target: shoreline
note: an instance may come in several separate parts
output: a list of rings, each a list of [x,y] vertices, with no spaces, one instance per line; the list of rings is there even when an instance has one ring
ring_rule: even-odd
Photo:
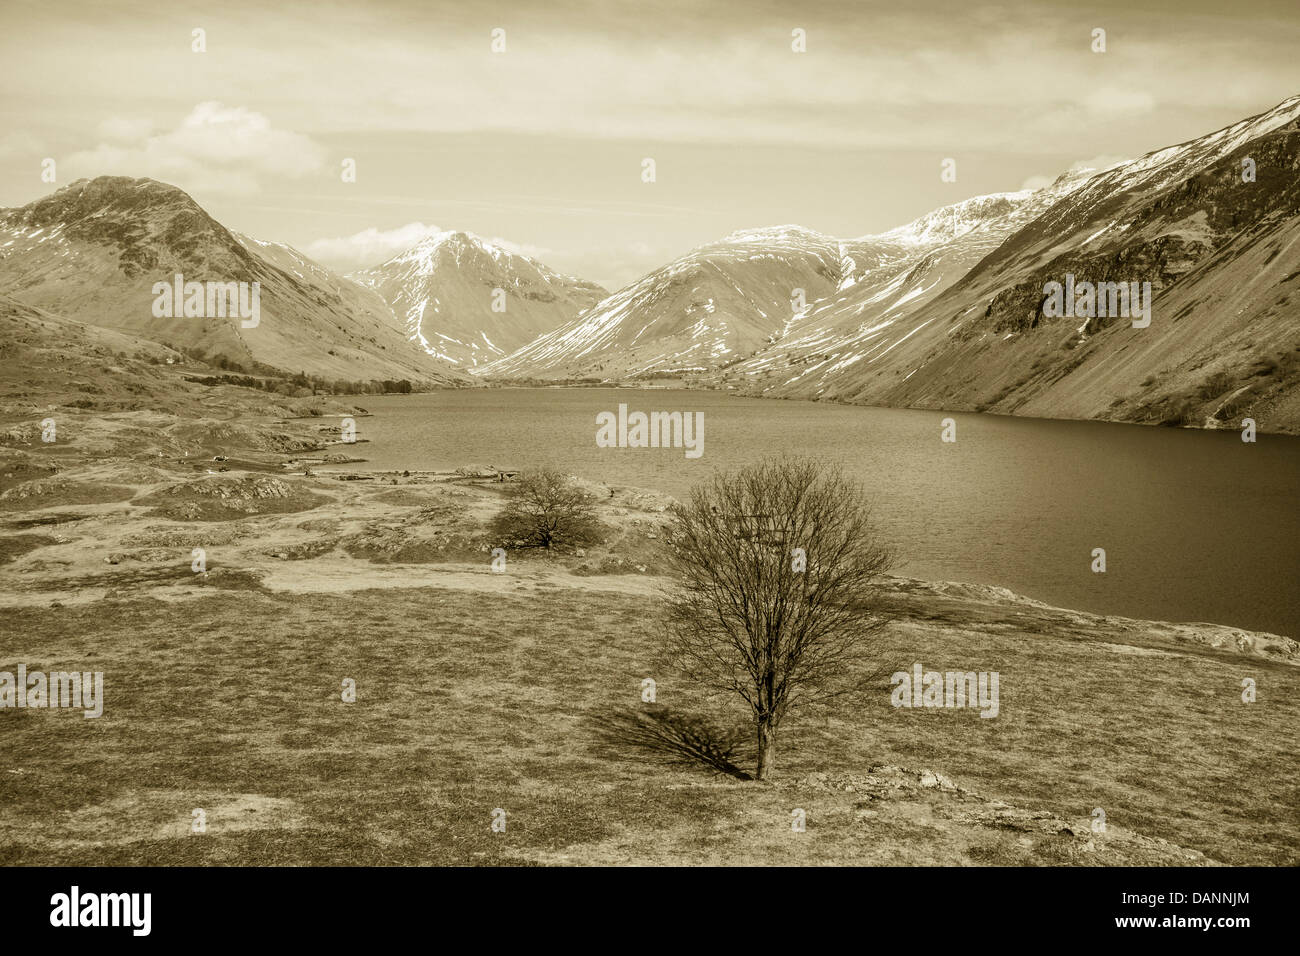
[[[455,469],[399,470],[367,467],[366,459],[298,453],[292,456],[224,457],[224,462],[171,459],[169,468],[143,474],[138,460],[108,460],[89,468],[96,484],[118,489],[112,502],[43,501],[29,508],[4,507],[0,519],[9,534],[50,538],[0,563],[1,607],[86,603],[121,588],[176,600],[192,583],[189,552],[207,539],[234,545],[240,558],[222,549],[223,575],[235,570],[273,591],[347,593],[359,590],[440,586],[497,593],[503,577],[489,572],[490,542],[483,531],[509,484],[496,469],[470,465]],[[1045,629],[1094,631],[1124,643],[1127,635],[1146,634],[1132,645],[1159,649],[1224,651],[1300,665],[1300,644],[1286,635],[1211,622],[1169,621],[1082,610],[1039,600],[1003,586],[893,574],[886,579],[889,593],[939,600],[956,622],[961,605],[980,621],[1041,619]],[[672,495],[644,487],[605,484],[574,477],[596,497],[599,516],[613,532],[610,547],[570,556],[517,553],[513,584],[641,595],[661,592],[666,578],[654,572],[655,560]],[[61,567],[76,574],[77,588],[61,588],[56,578],[32,588],[30,575]],[[119,576],[110,569],[159,569],[168,564],[174,573]]]
[[[911,405],[883,405],[832,398],[809,398],[780,395],[769,395],[711,385],[693,385],[685,383],[674,385],[638,385],[624,382],[529,384],[479,379],[481,385],[464,387],[442,386],[408,394],[413,395],[478,388],[512,390],[535,389],[603,389],[637,391],[677,391],[706,392],[736,398],[752,399],[898,411],[924,411],[942,415],[967,414],[1031,421],[1058,423],[1087,423],[1131,426],[1145,428],[1164,428],[1194,432],[1223,432],[1240,431],[1239,427],[1227,423],[1177,424],[1155,421],[1136,421],[1100,417],[1090,418],[1048,417],[978,409]],[[1282,438],[1300,439],[1300,431],[1272,431],[1257,424],[1256,434]]]

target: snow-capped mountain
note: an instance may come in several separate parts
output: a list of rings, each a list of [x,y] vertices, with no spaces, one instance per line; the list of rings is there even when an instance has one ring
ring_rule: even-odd
[[[614,294],[572,322],[482,370],[487,376],[584,377],[612,378],[681,374],[707,375],[721,368],[736,369],[728,378],[779,362],[802,361],[825,345],[871,324],[873,317],[925,301],[957,279],[1008,234],[1078,182],[1065,178],[1045,190],[977,197],[942,208],[885,233],[841,241],[794,224],[741,231],[692,252]]]
[[[748,354],[781,332],[796,314],[796,290],[802,290],[803,302],[812,302],[834,291],[841,282],[845,256],[837,240],[794,225],[737,232],[718,242],[695,250],[600,301],[573,320],[478,371],[490,377],[632,377],[706,370]]]
[[[1031,199],[1023,211],[1032,214],[939,292],[901,302],[909,285],[925,279],[920,265],[882,299],[857,305],[846,299],[819,304],[803,331],[731,375],[731,385],[758,393],[916,407],[986,409],[1026,415],[1215,424],[1254,414],[1275,430],[1300,429],[1300,143],[1300,97],[1292,97],[1270,111],[1205,136],[1086,176],[1082,182],[1059,181],[1046,208]],[[1134,329],[1128,317],[1054,318],[1044,307],[1046,282],[1063,282],[1068,273],[1078,282],[1151,282],[1151,326]],[[864,306],[857,328],[841,336],[843,312]]]
[[[555,272],[541,263],[465,232],[448,231],[431,234],[409,249],[378,266],[352,275],[356,282],[380,295],[402,323],[406,336],[428,354],[472,370],[502,356],[566,322],[608,294],[599,285]]]
[[[180,189],[154,180],[107,176],[80,180],[20,208],[0,210],[0,292],[20,302],[90,324],[128,330],[145,337],[252,367],[255,363],[342,380],[407,379],[420,384],[463,384],[464,376],[410,344],[382,302],[286,246],[239,238],[211,217]],[[154,315],[154,283],[171,282],[178,272],[186,281],[260,284],[260,321],[245,329],[237,317],[161,317]]]
[[[1066,175],[1044,189],[975,197],[944,207],[885,233],[841,242],[844,258],[841,281],[835,292],[812,304],[793,318],[776,340],[753,357],[724,369],[719,380],[728,384],[788,386],[803,379],[816,381],[860,359],[867,352],[854,347],[859,343],[884,343],[880,334],[901,318],[941,294],[1013,233],[1083,182],[1083,176]]]

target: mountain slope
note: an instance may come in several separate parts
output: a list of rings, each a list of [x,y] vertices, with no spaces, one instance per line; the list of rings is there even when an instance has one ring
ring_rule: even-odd
[[[1300,431],[1300,241],[1300,97],[1292,97],[1272,110],[1185,144],[1161,150],[1090,176],[1063,193],[937,295],[886,316],[869,315],[857,332],[820,343],[812,361],[774,353],[742,370],[731,383],[755,393],[897,406],[988,410],[1025,415],[1211,425],[1256,417],[1262,430]],[[1133,328],[1128,317],[1052,318],[1043,307],[1045,283],[1063,281],[1070,273],[1081,283],[1150,281],[1154,299],[1150,328]],[[1257,181],[1242,182],[1243,159],[1256,163]]]
[[[377,292],[327,268],[286,243],[262,240],[234,232],[235,237],[251,252],[300,280],[324,290],[326,294],[339,297],[350,310],[405,335],[405,324]]]
[[[494,377],[526,376],[547,378],[644,376],[707,369],[749,353],[782,331],[795,314],[791,296],[801,288],[808,303],[835,291],[843,276],[843,253],[837,240],[799,227],[787,226],[736,233],[716,243],[697,249],[607,297],[565,325],[480,370],[483,375]]]
[[[120,329],[247,366],[256,363],[348,381],[403,378],[427,385],[464,383],[461,374],[410,345],[380,301],[319,274],[285,268],[286,247],[269,252],[238,237],[208,215],[182,190],[148,179],[101,177],[74,183],[18,209],[0,210],[0,292],[21,302],[91,324]],[[170,318],[153,316],[154,282],[170,282],[178,272],[188,281],[260,282],[260,321],[255,328],[243,328],[238,318]]]
[[[376,267],[352,275],[356,282],[379,295],[399,318],[407,336],[428,354],[471,369],[500,357],[561,325],[608,294],[598,285],[554,272],[534,259],[508,251],[467,233],[450,231],[430,235],[409,250]]]
[[[723,383],[768,382],[772,377],[787,386],[811,372],[818,378],[839,367],[827,359],[835,352],[846,364],[856,360],[855,344],[870,341],[899,317],[935,298],[1012,233],[1080,183],[1082,178],[1065,176],[1046,189],[977,197],[941,208],[913,222],[876,236],[867,236],[841,243],[844,256],[843,276],[837,290],[796,315],[774,342],[754,356],[706,378]]]

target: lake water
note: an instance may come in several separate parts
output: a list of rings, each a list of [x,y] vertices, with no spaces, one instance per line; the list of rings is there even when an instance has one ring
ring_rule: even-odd
[[[897,570],[916,577],[1000,585],[1056,605],[1148,619],[1215,622],[1300,637],[1300,522],[1294,500],[1300,478],[1300,439],[1262,435],[1256,444],[1243,443],[1237,431],[1213,432],[740,398],[712,391],[537,388],[452,390],[407,396],[369,396],[358,399],[375,417],[359,419],[357,455],[384,469],[449,469],[474,464],[520,469],[549,466],[602,482],[654,488],[678,496],[715,469],[729,469],[777,452],[836,458],[868,486],[882,532],[898,547],[906,563]],[[597,448],[596,414],[616,410],[622,402],[632,411],[702,411],[705,419],[703,457],[689,460],[681,449]],[[940,442],[941,419],[951,416],[957,423],[955,444]],[[1106,574],[1091,572],[1093,548],[1106,549]]]

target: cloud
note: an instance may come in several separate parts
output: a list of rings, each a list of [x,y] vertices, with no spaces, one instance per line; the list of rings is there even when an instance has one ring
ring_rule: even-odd
[[[415,245],[427,235],[440,231],[438,227],[420,222],[411,222],[389,230],[382,230],[372,227],[349,236],[317,239],[306,245],[303,251],[312,258],[329,267],[349,271],[377,265]]]
[[[114,117],[101,122],[99,131],[105,142],[69,156],[65,164],[78,176],[113,174],[150,177],[179,184],[188,190],[219,190],[237,195],[258,192],[265,179],[275,177],[297,178],[320,171],[326,162],[326,150],[306,135],[274,128],[264,115],[247,109],[210,101],[197,104],[175,130],[154,134],[146,121]]]
[[[489,52],[490,13],[468,15],[456,0],[429,0],[360,20],[352,4],[319,3],[306,18],[291,5],[226,4],[207,15],[211,53],[195,57],[168,17],[140,17],[138,23],[69,22],[53,9],[0,3],[0,56],[7,64],[6,98],[18,120],[81,123],[87,100],[81,76],[94,75],[97,102],[193,104],[219,88],[227,101],[261,105],[320,137],[360,137],[373,132],[527,132],[637,141],[742,144],[805,143],[823,148],[994,149],[1083,152],[1106,117],[1152,118],[1152,143],[1165,142],[1265,106],[1292,90],[1296,17],[1245,15],[1201,0],[1197,13],[1173,18],[1162,8],[1128,4],[1110,27],[1111,53],[1089,52],[1091,23],[1064,0],[1045,0],[1042,16],[1010,16],[1006,4],[955,5],[943,0],[919,0],[862,14],[861,6],[840,0],[809,6],[793,21],[789,5],[725,0],[705,5],[673,1],[644,5],[575,0],[551,4],[488,4],[509,32],[507,53]],[[807,27],[808,52],[793,53],[790,29]],[[256,38],[256,42],[221,43],[221,37]],[[436,83],[431,86],[431,54],[436,55]]]

